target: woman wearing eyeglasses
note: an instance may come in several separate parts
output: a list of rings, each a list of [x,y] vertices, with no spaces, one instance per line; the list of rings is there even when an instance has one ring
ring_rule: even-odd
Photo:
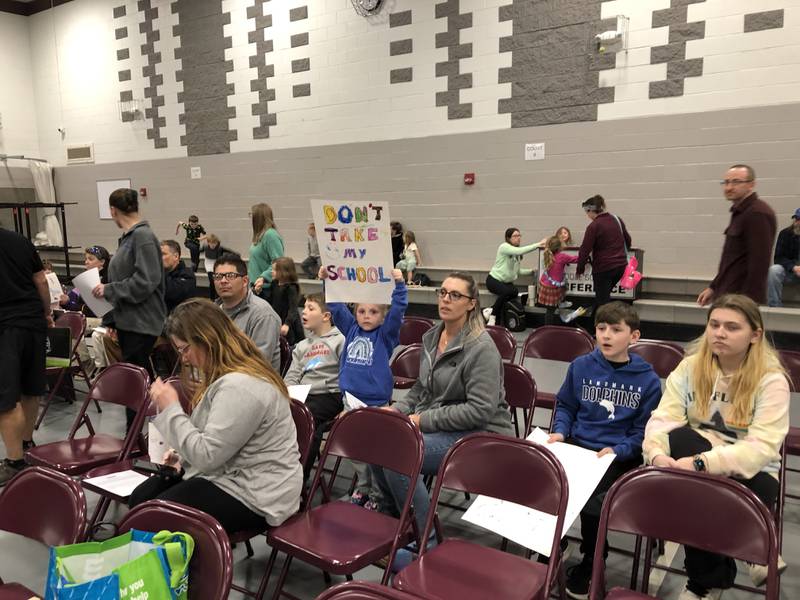
[[[406,413],[423,434],[425,451],[422,469],[423,475],[435,475],[447,451],[457,440],[471,433],[485,431],[513,435],[509,409],[504,397],[502,360],[494,343],[485,329],[480,310],[477,284],[470,275],[453,271],[444,281],[438,292],[438,312],[442,322],[423,335],[419,378],[407,395],[388,409]],[[389,470],[374,468],[375,477],[386,498],[392,499],[397,510],[401,510],[409,484],[408,479]],[[414,500],[415,516],[421,533],[430,507],[428,494],[421,477],[415,484]],[[412,557],[407,553],[401,553],[392,569],[402,568]]]
[[[604,198],[598,194],[582,202],[582,207],[591,222],[585,231],[579,252],[576,273],[579,276],[583,275],[587,263],[591,261],[593,286],[595,296],[594,311],[610,301],[611,292],[622,277],[628,262],[626,249],[631,247],[631,238],[623,221],[607,211]]]
[[[167,334],[182,358],[185,389],[193,389],[191,416],[182,411],[176,388],[158,379],[151,385],[150,396],[159,411],[153,422],[171,448],[163,459],[178,471],[171,477],[152,477],[135,489],[130,498],[130,507],[155,497],[194,507],[216,518],[228,533],[279,525],[298,510],[303,476],[296,433],[286,386],[255,345],[216,305],[205,299],[193,298],[176,307],[167,322]],[[199,384],[188,380],[191,371],[199,372]]]

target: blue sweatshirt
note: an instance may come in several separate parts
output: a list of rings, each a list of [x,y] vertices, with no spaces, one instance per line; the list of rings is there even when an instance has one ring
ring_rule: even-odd
[[[591,353],[575,359],[569,366],[565,381],[557,394],[557,404],[553,432],[562,434],[565,439],[571,438],[580,445],[596,451],[608,446],[614,450],[617,460],[630,460],[641,456],[645,425],[662,397],[660,381],[650,364],[631,352],[629,365],[614,369],[598,348]]]
[[[342,303],[328,303],[334,322],[339,330],[345,333],[346,341],[339,374],[339,385],[342,392],[349,392],[367,405],[378,406],[386,404],[391,400],[393,387],[393,378],[389,363],[392,352],[399,342],[399,334],[404,314],[408,304],[405,282],[398,281],[392,294],[392,302],[383,322],[380,326],[370,331],[365,331],[360,328],[352,312]]]

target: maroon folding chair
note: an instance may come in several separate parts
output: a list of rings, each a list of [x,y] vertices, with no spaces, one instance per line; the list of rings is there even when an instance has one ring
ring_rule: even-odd
[[[228,536],[220,524],[211,516],[194,508],[162,500],[151,500],[136,506],[123,518],[118,527],[119,535],[133,529],[156,532],[162,530],[185,532],[192,536],[195,544],[194,552],[189,563],[189,578],[188,599],[195,600],[222,599],[228,597],[233,575],[232,556]]]
[[[29,464],[48,467],[72,476],[81,475],[96,467],[124,460],[142,452],[137,447],[148,403],[149,376],[143,368],[128,363],[116,363],[104,370],[95,380],[71,428],[66,440],[35,446],[26,452],[25,459]],[[87,411],[89,404],[94,400],[115,404],[132,409],[137,414],[124,438],[102,433],[96,433]],[[84,425],[88,428],[88,437],[76,438],[77,431]]]
[[[630,471],[617,480],[607,494],[602,508],[589,597],[593,600],[642,600],[656,598],[646,594],[651,569],[664,567],[652,564],[652,544],[655,539],[668,540],[753,563],[768,565],[766,600],[777,600],[779,595],[777,569],[778,546],[775,524],[769,511],[755,495],[741,484],[729,478],[682,470],[645,467]],[[606,593],[603,553],[603,546],[608,530],[631,534],[637,537],[633,579],[631,587],[635,588],[635,574],[638,569],[638,558],[641,537],[647,538],[640,593],[634,589],[614,588]],[[680,572],[671,568],[665,568],[672,572]]]
[[[397,549],[418,538],[415,523],[410,513],[414,486],[410,486],[398,518],[364,508],[348,501],[329,501],[325,497],[322,504],[312,507],[307,504],[303,512],[288,519],[285,523],[268,531],[267,542],[273,548],[267,567],[267,578],[271,572],[278,552],[287,554],[272,599],[277,600],[281,595],[294,598],[282,590],[292,559],[297,558],[326,572],[353,578],[352,574],[378,560],[388,556],[388,565],[393,561]],[[325,464],[329,457],[348,459],[390,469],[415,481],[420,473],[423,455],[423,440],[420,431],[404,414],[374,408],[361,408],[347,413],[335,421],[318,464],[309,494],[312,499],[321,483]],[[385,585],[391,573],[387,567],[380,582]]]
[[[325,591],[315,599],[318,600],[420,600],[420,597],[402,592],[397,590],[373,583],[357,581],[352,581],[337,585]]]
[[[419,377],[420,364],[422,349],[422,344],[411,344],[402,349],[392,360],[390,366],[393,376],[395,389],[408,389],[412,387]]]
[[[560,463],[546,448],[527,441],[489,433],[476,433],[461,439],[452,446],[439,469],[431,499],[432,506],[436,506],[442,488],[468,493],[481,494],[519,504],[556,516],[556,523],[551,549],[551,559],[547,565],[458,538],[448,538],[430,549],[423,544],[418,558],[394,577],[393,588],[427,598],[457,598],[461,600],[484,600],[488,598],[501,598],[505,600],[545,600],[557,579],[563,584],[560,543],[569,491],[565,473]],[[436,513],[430,510],[422,539],[428,539],[433,530]],[[508,477],[512,473],[524,473],[525,477]],[[563,585],[559,587],[563,599]]]
[[[513,362],[516,355],[516,339],[510,330],[502,326],[494,325],[487,325],[486,330],[494,342],[500,354],[503,361],[508,362]]]
[[[526,358],[533,358],[571,363],[576,358],[592,351],[595,346],[595,341],[588,332],[580,328],[550,325],[539,327],[531,332],[525,341],[519,363],[523,365]],[[555,405],[556,394],[552,392],[544,392],[537,390],[537,407],[553,410]]]
[[[55,394],[66,384],[72,400],[75,400],[74,391],[73,376],[80,375],[89,386],[91,381],[80,360],[78,352],[78,347],[85,334],[86,324],[85,316],[81,312],[66,311],[55,322],[55,326],[70,329],[71,344],[70,363],[68,367],[47,367],[46,372],[47,379],[53,383],[36,420],[34,428],[38,430],[50,405]],[[95,404],[99,412],[101,412],[99,404]]]
[[[796,393],[800,392],[800,351],[784,350],[780,350],[778,353],[782,364],[786,370],[791,384],[791,391]],[[785,440],[785,451],[787,455],[794,456],[800,456],[800,427],[790,426],[788,434]],[[785,466],[786,471],[798,473],[800,469]],[[785,496],[794,499],[800,499],[800,495],[786,493]]]
[[[291,410],[297,433],[297,441],[301,466],[305,465],[309,455],[315,431],[313,415],[304,403],[291,398]],[[248,558],[251,558],[254,554],[250,540],[256,536],[264,534],[266,530],[248,530],[234,533],[229,536],[232,544],[244,542]],[[232,582],[231,588],[249,597],[262,598],[267,587],[269,572],[265,571],[262,577],[258,590],[254,592]],[[300,511],[304,508],[308,500],[305,488],[302,493]]]
[[[179,369],[180,365],[180,357],[170,341],[163,339],[152,348],[149,359],[151,367],[153,373],[159,373],[157,365],[163,365],[170,376],[174,376]]]
[[[640,340],[629,347],[629,351],[638,355],[651,365],[658,376],[662,379],[666,379],[684,358],[684,350],[676,348],[674,344],[669,344],[655,340]]]
[[[289,346],[288,342],[284,336],[279,336],[280,354],[280,373],[281,377],[285,376],[291,364],[292,358],[291,348]]]
[[[537,390],[535,380],[529,371],[520,365],[511,363],[504,363],[504,387],[506,400],[511,410],[516,436],[526,438],[532,430],[533,417],[537,396]],[[522,411],[524,419],[524,428],[521,436],[519,431],[518,418],[518,409]]]
[[[434,321],[428,318],[411,316],[405,316],[400,329],[399,338],[399,344],[403,346],[407,346],[411,344],[420,344],[422,341],[422,336],[435,325]]]

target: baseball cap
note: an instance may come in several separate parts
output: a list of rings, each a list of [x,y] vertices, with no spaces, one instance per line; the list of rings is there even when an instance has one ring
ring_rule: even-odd
[[[792,216],[792,218],[796,220],[800,219],[800,208],[798,208],[794,213]]]

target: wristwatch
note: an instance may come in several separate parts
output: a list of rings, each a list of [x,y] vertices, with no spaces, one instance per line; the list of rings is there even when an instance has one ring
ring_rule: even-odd
[[[706,472],[706,464],[704,459],[701,454],[698,454],[693,457],[693,464],[695,471],[702,472]]]

